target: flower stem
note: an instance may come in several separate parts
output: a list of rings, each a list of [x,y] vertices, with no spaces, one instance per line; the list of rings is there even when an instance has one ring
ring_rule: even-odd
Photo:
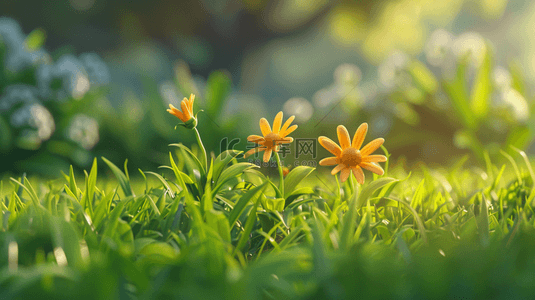
[[[202,162],[204,166],[206,172],[208,172],[207,158],[207,154],[204,146],[201,139],[199,132],[196,127],[194,129],[195,131],[198,144],[201,150],[203,155],[202,160],[203,158]]]
[[[282,166],[278,152],[274,151],[274,155],[276,159],[277,164],[280,178],[279,187],[279,189],[283,197],[284,197],[284,178]]]

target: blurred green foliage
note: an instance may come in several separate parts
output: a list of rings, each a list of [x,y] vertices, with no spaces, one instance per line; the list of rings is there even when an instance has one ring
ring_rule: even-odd
[[[301,126],[301,134],[316,135],[326,132],[333,125],[332,118],[336,116],[336,124],[352,122],[358,124],[365,121],[370,123],[370,128],[375,134],[385,137],[386,144],[391,152],[407,156],[408,160],[431,162],[447,165],[456,161],[458,157],[470,152],[482,163],[486,154],[495,159],[503,159],[500,149],[512,154],[511,146],[521,149],[529,149],[535,139],[534,103],[525,88],[524,76],[518,65],[511,63],[508,68],[497,66],[493,54],[493,46],[476,33],[466,33],[454,40],[451,34],[443,30],[437,30],[429,40],[425,56],[413,57],[399,51],[393,53],[378,68],[377,77],[361,82],[361,70],[354,64],[342,64],[335,71],[333,84],[318,91],[314,97],[315,110],[309,120],[319,120],[314,127]]]

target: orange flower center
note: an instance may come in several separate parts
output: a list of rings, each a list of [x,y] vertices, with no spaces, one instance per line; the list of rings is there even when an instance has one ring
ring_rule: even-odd
[[[278,144],[280,144],[280,142],[282,139],[279,134],[277,134],[272,132],[268,134],[263,138],[265,139],[264,146],[268,148],[271,148]]]
[[[361,163],[362,159],[362,154],[361,156],[360,150],[355,149],[355,148],[350,147],[343,150],[343,151],[339,159],[341,163],[349,167],[353,167],[357,166]]]

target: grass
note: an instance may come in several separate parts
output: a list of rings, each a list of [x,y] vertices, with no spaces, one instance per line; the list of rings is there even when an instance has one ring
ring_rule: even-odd
[[[519,151],[502,165],[491,162],[487,155],[485,168],[468,166],[466,156],[450,169],[434,169],[421,165],[408,175],[402,163],[386,165],[385,175],[369,177],[361,187],[351,179],[339,187],[336,178],[309,167],[295,167],[284,179],[284,183],[268,178],[254,165],[240,160],[241,152],[229,150],[211,159],[209,166],[200,161],[185,145],[177,144],[170,155],[169,166],[164,166],[157,172],[141,171],[131,179],[126,162],[122,169],[103,158],[81,177],[72,171],[56,180],[46,181],[36,178],[11,178],[0,181],[0,298],[133,299],[201,298],[222,299],[398,298],[403,299],[502,299],[527,298],[535,292],[535,247],[533,171],[524,153]],[[97,164],[105,163],[111,172],[98,174]]]

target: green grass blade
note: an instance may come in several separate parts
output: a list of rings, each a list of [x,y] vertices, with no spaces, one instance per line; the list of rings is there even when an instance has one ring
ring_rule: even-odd
[[[73,167],[74,166],[70,165],[69,178],[69,187],[72,192],[75,196],[76,199],[80,199],[80,192],[78,189],[75,179],[74,174]]]
[[[241,251],[244,247],[246,244],[250,234],[256,221],[257,215],[256,215],[259,202],[261,202],[257,199],[253,206],[253,207],[250,211],[244,227],[244,231],[243,231],[239,240],[234,250],[233,255],[234,256],[236,255],[237,251]]]
[[[375,191],[376,190],[390,183],[398,181],[399,180],[394,178],[388,177],[383,177],[373,181],[363,188],[358,197],[357,204],[356,204],[358,209],[359,208],[365,203],[368,198],[370,198]]]
[[[340,242],[339,247],[343,250],[347,250],[353,242],[352,238],[354,234],[355,229],[355,225],[357,214],[357,202],[359,198],[357,192],[354,192],[351,197],[348,203],[348,210],[345,214],[343,218],[342,227],[340,233]]]
[[[478,227],[479,233],[481,237],[481,241],[484,246],[488,246],[490,233],[489,224],[488,206],[487,201],[484,194],[482,192],[480,195],[480,209],[478,217],[477,215]]]
[[[242,213],[249,202],[251,201],[254,203],[258,202],[258,199],[262,194],[265,188],[266,188],[267,182],[264,182],[263,184],[254,188],[250,190],[246,193],[239,199],[231,212],[229,216],[229,223],[231,228],[234,226],[239,217]]]
[[[206,176],[206,171],[202,164],[197,157],[193,154],[189,148],[182,144],[171,144],[168,146],[172,146],[177,147],[181,149],[187,153],[190,157],[190,158],[194,163],[197,168],[200,172],[202,177]]]
[[[173,199],[175,197],[175,193],[174,192],[171,188],[166,179],[162,177],[162,176],[158,174],[153,172],[148,171],[144,173],[146,173],[155,176],[164,186],[167,190]]]
[[[102,159],[108,166],[119,182],[119,184],[125,195],[126,196],[132,196],[134,195],[132,189],[130,185],[130,182],[124,173],[114,164],[110,161],[108,160],[104,157],[102,157]]]
[[[93,163],[92,167],[88,176],[86,176],[86,180],[85,193],[84,193],[80,202],[81,206],[89,211],[90,215],[93,215],[93,202],[97,177],[97,160],[96,157],[93,161]]]
[[[408,203],[400,199],[392,197],[385,197],[385,199],[386,199],[398,202],[403,204],[409,209],[415,220],[421,236],[424,243],[427,243],[427,236],[426,232],[425,227],[420,217],[414,208]]]

